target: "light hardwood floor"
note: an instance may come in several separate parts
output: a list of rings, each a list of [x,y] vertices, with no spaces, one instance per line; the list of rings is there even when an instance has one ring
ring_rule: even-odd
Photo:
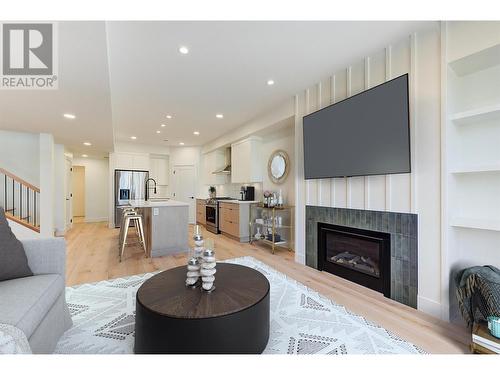
[[[346,307],[350,310],[392,331],[401,337],[419,346],[430,353],[467,353],[471,334],[461,327],[447,323],[387,298],[378,293],[330,274],[294,262],[294,253],[286,250],[279,250],[273,255],[268,248],[254,246],[240,243],[221,235],[214,235],[204,229],[204,238],[214,238],[216,255],[219,260],[245,256],[252,256]],[[154,271],[167,269],[186,264],[187,258],[185,254],[154,258],[145,258],[142,249],[138,246],[126,246],[123,262],[119,262],[118,251],[118,229],[108,229],[107,223],[76,223],[66,236],[68,250],[67,265],[67,282],[68,286]]]

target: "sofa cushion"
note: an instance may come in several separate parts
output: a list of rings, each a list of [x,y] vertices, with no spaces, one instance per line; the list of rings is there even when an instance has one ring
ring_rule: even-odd
[[[34,275],[28,265],[28,261],[22,244],[15,236],[12,232],[5,216],[4,209],[0,207],[0,281],[30,276]]]
[[[63,291],[65,287],[63,278],[59,275],[53,274],[46,274],[23,278],[19,278],[0,282],[0,323],[7,323],[21,329],[29,339],[33,333]]]

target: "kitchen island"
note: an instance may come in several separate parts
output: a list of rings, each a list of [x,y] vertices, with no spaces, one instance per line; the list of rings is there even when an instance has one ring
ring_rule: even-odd
[[[189,205],[183,202],[172,200],[131,200],[129,202],[130,206],[135,208],[143,217],[146,247],[146,250],[149,257],[156,257],[174,254],[188,251],[189,247],[188,238],[188,231]]]

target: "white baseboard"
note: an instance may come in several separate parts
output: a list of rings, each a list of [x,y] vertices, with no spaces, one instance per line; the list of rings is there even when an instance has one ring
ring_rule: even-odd
[[[85,217],[85,221],[86,223],[103,222],[108,222],[108,217],[93,218],[91,217]]]
[[[442,307],[441,303],[438,302],[427,298],[422,296],[417,296],[417,309],[420,311],[424,312],[437,318],[442,319]]]
[[[56,227],[55,232],[55,236],[58,237],[64,237],[66,233],[66,229],[57,229]]]
[[[305,256],[301,254],[295,253],[295,262],[300,264],[305,265]]]

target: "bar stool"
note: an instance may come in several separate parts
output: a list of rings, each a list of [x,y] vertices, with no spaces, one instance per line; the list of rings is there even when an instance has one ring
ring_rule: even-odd
[[[122,209],[122,216],[120,225],[119,242],[119,248],[121,248],[124,229],[124,220],[125,214],[129,213],[133,213],[136,214],[137,212],[135,208],[131,207],[127,207]]]
[[[124,251],[124,249],[127,244],[128,228],[129,230],[130,222],[134,224],[139,241],[143,248],[147,257],[147,253],[145,240],[143,224],[143,217],[134,210],[126,209],[123,213],[121,230],[120,231],[120,248],[119,257],[121,262]]]

